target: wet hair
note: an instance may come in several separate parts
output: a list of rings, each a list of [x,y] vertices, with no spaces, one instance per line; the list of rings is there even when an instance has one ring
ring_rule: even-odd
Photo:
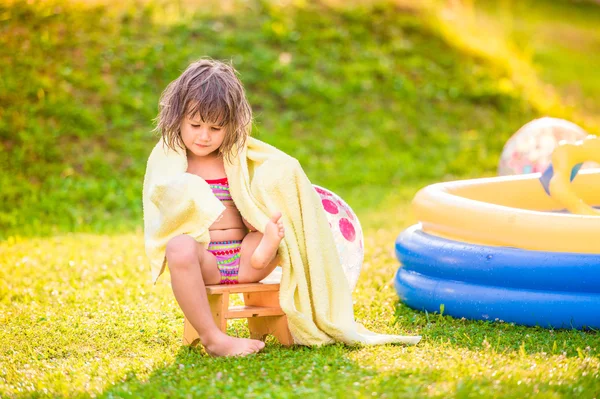
[[[156,127],[154,131],[159,133],[168,147],[174,150],[178,147],[185,150],[185,145],[181,137],[180,126],[186,116],[192,118],[198,115],[204,123],[213,123],[226,129],[225,139],[219,149],[219,153],[227,159],[235,155],[244,144],[251,131],[252,123],[252,110],[245,96],[245,91],[236,71],[231,64],[207,58],[203,58],[190,64],[182,74],[168,85],[161,95],[159,103],[159,113],[156,119]]]

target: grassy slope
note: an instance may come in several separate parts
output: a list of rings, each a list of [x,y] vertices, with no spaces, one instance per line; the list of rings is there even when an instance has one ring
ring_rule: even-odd
[[[540,112],[553,116],[561,116],[576,122],[593,134],[600,133],[600,98],[597,94],[600,87],[600,75],[596,72],[600,67],[600,33],[597,28],[600,17],[600,7],[592,1],[580,0],[567,0],[552,2],[506,0],[501,2],[480,0],[461,3],[434,2],[433,12],[446,38],[456,46],[469,53],[476,53],[498,65],[503,65],[509,72],[511,83],[518,87],[524,98]]]
[[[575,110],[581,115],[584,123],[595,133],[600,132],[600,76],[597,72],[600,68],[600,32],[597,28],[600,17],[600,7],[592,2],[585,2],[572,0],[539,4],[534,1],[507,1],[502,3],[486,1],[478,1],[476,9],[479,21],[502,32],[508,41],[519,48],[531,62],[543,80],[553,85],[560,93],[566,106]]]
[[[413,311],[400,304],[388,283],[397,266],[390,247],[397,232],[410,222],[408,203],[418,186],[426,181],[492,173],[503,142],[515,129],[539,113],[518,84],[512,84],[508,67],[460,52],[445,43],[437,29],[416,15],[385,6],[364,13],[350,10],[269,8],[253,2],[242,18],[234,16],[216,20],[203,16],[158,25],[149,8],[132,7],[123,18],[106,9],[28,7],[19,3],[0,9],[1,51],[0,73],[0,161],[4,172],[0,176],[0,230],[8,239],[0,243],[0,397],[97,396],[110,397],[177,397],[225,394],[262,397],[408,397],[421,396],[596,397],[600,392],[599,334],[592,332],[525,328],[499,322],[473,322]],[[355,295],[357,319],[376,331],[424,335],[424,341],[416,347],[390,346],[354,349],[342,347],[281,349],[273,343],[258,359],[210,359],[179,345],[183,318],[166,284],[151,287],[140,234],[98,235],[57,235],[51,238],[20,238],[13,235],[41,235],[69,230],[103,232],[134,228],[140,224],[139,193],[145,158],[154,140],[148,133],[160,90],[199,54],[235,59],[257,114],[259,136],[300,158],[313,182],[338,190],[359,213],[366,232],[366,263]],[[278,62],[281,52],[292,54],[292,64],[285,66]],[[242,323],[232,323],[231,334],[246,335]],[[24,48],[45,50],[43,60],[38,51],[24,52]]]
[[[0,236],[45,234],[61,231],[112,231],[141,224],[140,192],[145,160],[155,139],[150,133],[160,91],[192,60],[203,54],[233,60],[241,75],[256,113],[256,134],[300,159],[312,180],[348,196],[352,189],[369,192],[362,187],[375,187],[371,196],[360,196],[359,208],[375,206],[388,188],[420,180],[479,174],[493,171],[503,142],[518,127],[536,115],[514,90],[508,90],[499,83],[504,72],[452,51],[420,19],[386,5],[369,12],[270,8],[256,3],[241,12],[218,20],[202,15],[174,24],[156,24],[151,9],[132,8],[124,17],[111,16],[109,11],[42,6],[33,8],[18,3],[0,12],[11,17],[2,24],[0,68],[11,72],[0,77],[0,147],[0,163],[5,171],[0,178]],[[283,53],[292,54],[289,66],[279,61]]]

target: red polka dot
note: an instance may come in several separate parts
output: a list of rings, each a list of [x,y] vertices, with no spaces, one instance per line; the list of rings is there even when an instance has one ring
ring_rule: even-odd
[[[322,196],[330,196],[332,195],[328,192],[320,188],[316,187],[314,187],[317,192]]]
[[[322,202],[324,208],[328,213],[332,214],[336,214],[339,212],[338,208],[334,202],[330,200],[326,199],[323,199]]]
[[[356,235],[355,229],[352,223],[348,219],[344,218],[342,218],[339,222],[340,231],[346,240],[352,242],[356,239]]]

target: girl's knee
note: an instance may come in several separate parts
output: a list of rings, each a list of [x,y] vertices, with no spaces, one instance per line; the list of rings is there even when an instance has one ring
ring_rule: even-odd
[[[171,239],[166,246],[166,254],[167,260],[171,268],[175,266],[188,266],[198,261],[198,245],[192,237],[185,235],[181,235]]]

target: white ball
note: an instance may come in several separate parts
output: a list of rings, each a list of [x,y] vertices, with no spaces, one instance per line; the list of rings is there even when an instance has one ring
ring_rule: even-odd
[[[357,216],[349,206],[336,194],[324,188],[314,185],[314,187],[321,199],[322,204],[326,212],[327,218],[333,234],[334,239],[344,272],[347,278],[351,291],[353,291],[357,283],[360,273],[364,258],[363,235],[362,228]]]
[[[583,129],[571,122],[556,118],[544,117],[530,122],[519,129],[505,144],[501,157],[498,170],[498,175],[509,175],[544,172],[550,163],[552,153],[559,143],[563,141],[572,143],[585,138],[588,134]]]

